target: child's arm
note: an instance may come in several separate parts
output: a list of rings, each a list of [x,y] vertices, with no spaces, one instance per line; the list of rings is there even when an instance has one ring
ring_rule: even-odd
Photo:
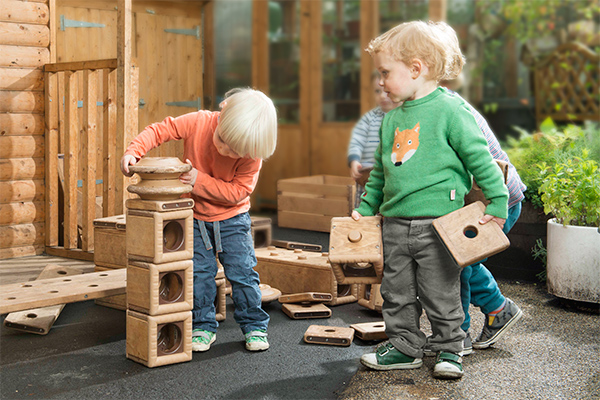
[[[201,171],[197,171],[197,175],[192,193],[211,202],[226,205],[236,205],[251,195],[255,188],[258,180],[260,169],[262,165],[262,160],[246,159],[240,159],[240,163],[236,165],[236,171],[232,181],[225,181],[221,179],[215,178]]]
[[[348,159],[348,164],[352,169],[352,164],[356,161],[360,166],[360,162],[363,157],[363,153],[367,142],[370,124],[370,111],[360,118],[355,126],[352,131],[350,143],[349,143],[347,159]],[[358,167],[356,170],[358,171]]]
[[[384,175],[383,166],[381,158],[381,141],[375,152],[374,158],[375,162],[373,169],[370,174],[369,180],[367,181],[360,205],[355,211],[359,218],[363,215],[371,216],[376,215],[383,200],[383,188],[385,180]],[[353,212],[352,218],[358,219]],[[381,137],[381,128],[380,130],[380,139]]]

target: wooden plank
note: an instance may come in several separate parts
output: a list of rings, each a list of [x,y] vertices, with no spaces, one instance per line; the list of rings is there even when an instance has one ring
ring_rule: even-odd
[[[40,201],[32,202],[21,202],[5,204],[0,204],[0,225],[30,224],[36,222],[43,222],[44,218],[44,204]]]
[[[7,22],[0,22],[0,42],[6,45],[40,47],[48,47],[50,38],[49,28],[45,25],[27,24],[23,24]]]
[[[44,67],[44,72],[74,71],[90,69],[90,70],[103,69],[107,68],[110,69],[117,69],[117,59],[104,59],[102,60],[90,60],[86,61],[66,62],[62,62],[51,64],[46,64]]]
[[[0,137],[0,158],[10,159],[11,158],[44,158],[44,136],[6,136],[4,137]]]
[[[97,105],[98,75],[97,71],[83,70],[83,77],[84,81],[83,90],[83,133],[82,137],[83,159],[83,163],[82,190],[83,194],[82,215],[82,251],[90,251],[94,249],[93,222],[96,216],[96,159],[97,151],[96,146],[97,124],[96,120],[97,110]]]
[[[0,86],[3,90],[26,91],[43,91],[44,87],[43,72],[38,68],[16,68],[0,67]]]
[[[0,66],[15,67],[21,68],[24,67],[42,67],[50,61],[50,54],[47,48],[24,46],[16,46],[4,44],[0,44]]]
[[[44,228],[43,223],[31,223],[27,224],[0,226],[0,248],[5,248],[43,244],[44,236]]]
[[[50,306],[59,304],[90,300],[98,298],[126,293],[126,269],[116,269],[111,271],[97,272],[73,276],[66,278],[55,278],[0,286],[0,314],[4,314],[34,308]]]
[[[306,213],[318,215],[324,215],[341,217],[350,215],[352,208],[347,199],[334,199],[310,198],[297,196],[279,195],[277,203],[279,211],[290,211]]]
[[[45,253],[49,255],[80,260],[89,261],[93,262],[94,256],[94,252],[85,252],[80,249],[65,249],[64,247],[54,246],[45,246]]]
[[[3,0],[0,4],[0,21],[18,23],[40,24],[47,25],[49,20],[49,9],[47,4],[28,2],[17,0]]]
[[[319,216],[312,214],[292,212],[290,211],[278,211],[278,227],[284,227],[309,230],[325,232],[330,232],[331,220],[332,216]]]
[[[18,181],[0,181],[0,203],[9,203],[23,201],[34,201],[43,200],[44,196],[44,180],[20,180]]]
[[[59,304],[57,305],[32,309],[11,313],[7,315],[4,321],[4,326],[18,330],[43,335],[47,334],[65,306],[65,304]],[[82,274],[84,272],[80,269],[59,265],[49,264],[36,279],[37,280],[64,277]]]
[[[277,186],[278,194],[295,195],[304,195],[308,197],[327,196],[338,196],[344,198],[348,196],[348,189],[346,186],[338,185],[328,185],[296,182],[292,179],[287,180],[278,180]]]
[[[0,136],[21,135],[44,135],[44,115],[38,114],[27,114],[5,113],[0,113]]]
[[[22,258],[22,257],[39,255],[44,253],[44,245],[43,244],[39,245],[34,245],[15,247],[4,249],[0,249],[0,260],[15,258]]]
[[[215,64],[214,57],[215,53],[214,34],[214,4],[212,1],[204,3],[202,10],[203,16],[204,18],[202,27],[203,29],[203,60],[204,72],[202,78],[203,105],[206,110],[214,110],[216,106],[215,80]]]
[[[121,172],[118,165],[119,159],[116,153],[116,70],[105,69],[103,75],[104,102],[103,103],[103,141],[102,145],[104,170],[103,168],[103,216],[107,217],[116,214],[115,208],[115,186],[116,174]]]
[[[58,99],[57,90],[58,74],[54,73],[45,73],[45,106],[46,110],[45,117],[46,126],[45,137],[45,156],[46,168],[45,172],[46,184],[46,229],[46,239],[45,244],[48,246],[54,246],[58,245],[59,228],[58,215],[59,215],[58,180],[58,138],[59,134],[58,129]]]
[[[265,0],[254,0],[252,4],[252,58],[251,63],[252,79],[252,86],[264,92],[268,95],[269,85],[269,68],[264,68],[265,65],[269,65],[269,45],[268,38],[269,16],[269,2]]]
[[[12,158],[10,159],[0,159],[0,180],[15,180],[38,179],[44,179],[44,158]]]
[[[70,249],[77,248],[77,183],[78,140],[77,117],[77,74],[70,71],[66,71],[65,76],[64,94],[65,100],[65,114],[64,135],[65,139],[64,162],[64,238],[64,245],[65,249]]]
[[[42,114],[44,111],[44,96],[43,92],[27,91],[16,91],[0,90],[0,112],[21,113],[35,113]]]

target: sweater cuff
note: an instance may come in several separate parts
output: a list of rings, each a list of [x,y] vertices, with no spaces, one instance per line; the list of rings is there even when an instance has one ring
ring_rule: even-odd
[[[348,155],[348,159],[347,157],[348,163],[348,167],[350,167],[350,165],[352,162],[353,161],[360,161],[360,156],[355,154]]]

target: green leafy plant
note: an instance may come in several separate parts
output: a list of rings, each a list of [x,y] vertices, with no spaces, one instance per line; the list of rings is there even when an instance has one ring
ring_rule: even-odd
[[[598,227],[600,223],[600,172],[598,162],[589,158],[589,153],[588,149],[583,149],[581,156],[558,160],[554,165],[540,164],[539,168],[542,181],[539,191],[544,207],[544,211],[548,214],[554,215],[558,222],[564,225],[589,226]]]
[[[540,281],[545,282],[547,278],[547,273],[546,269],[547,263],[547,250],[545,247],[541,238],[538,238],[534,246],[531,250],[531,252],[533,259],[541,261],[544,267],[544,269],[539,273],[535,275]]]

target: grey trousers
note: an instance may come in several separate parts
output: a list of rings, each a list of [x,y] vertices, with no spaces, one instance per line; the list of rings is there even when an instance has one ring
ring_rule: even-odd
[[[381,293],[384,300],[382,311],[388,337],[395,348],[408,356],[418,358],[423,357],[423,347],[426,342],[426,336],[420,329],[420,317],[424,308],[432,327],[433,335],[429,341],[432,351],[462,352],[465,334],[461,327],[464,317],[460,295],[460,268],[452,259],[435,233],[432,224],[433,219],[415,219],[411,220],[385,217],[383,225],[384,272],[381,288]]]

